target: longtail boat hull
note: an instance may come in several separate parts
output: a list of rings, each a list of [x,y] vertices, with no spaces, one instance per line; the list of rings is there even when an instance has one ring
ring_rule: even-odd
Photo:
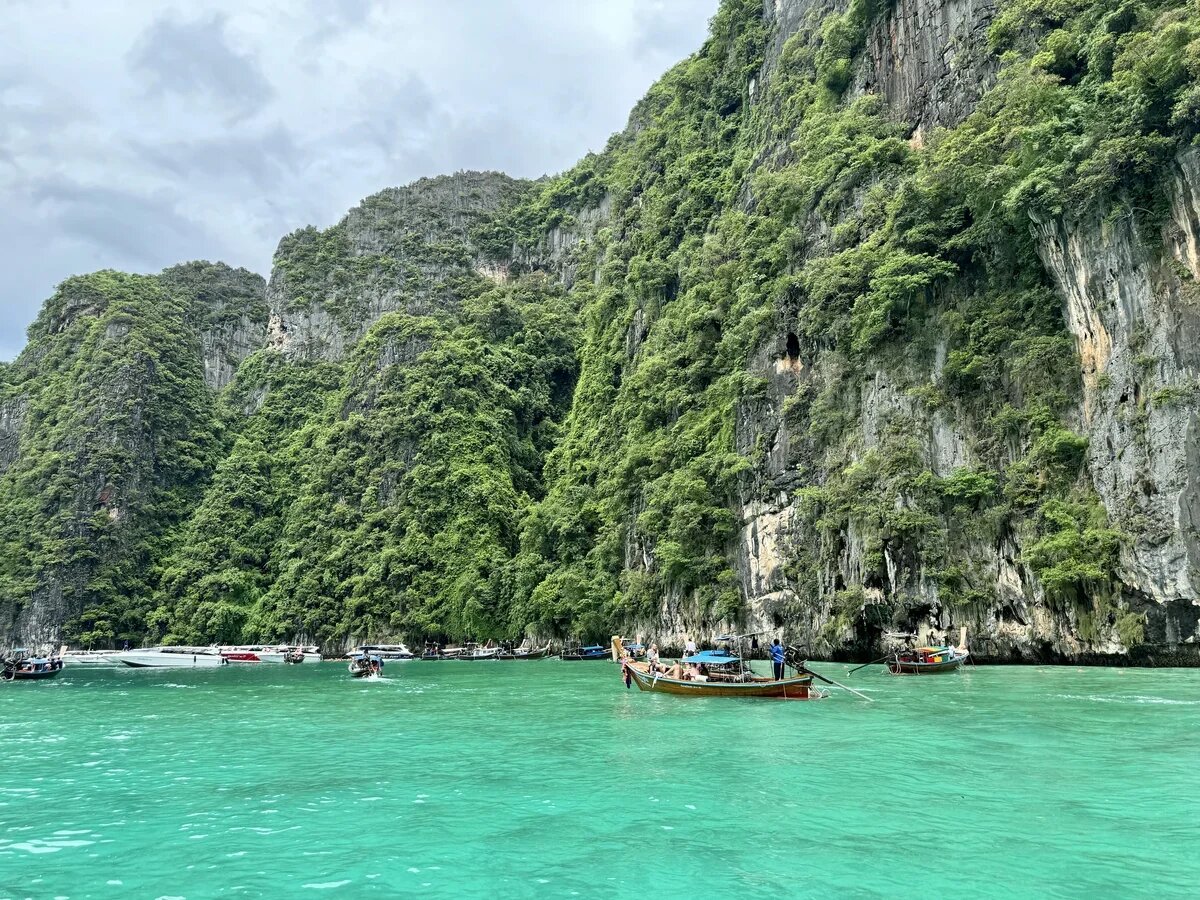
[[[812,688],[813,675],[805,674],[780,680],[758,677],[742,682],[712,680],[708,681],[684,681],[651,674],[645,663],[634,663],[627,666],[639,690],[683,696],[718,697],[748,697],[805,700],[822,698],[825,694]]]
[[[917,651],[896,655],[887,664],[889,672],[896,675],[923,675],[942,674],[955,671],[962,667],[969,656],[969,652],[938,648],[923,648]]]

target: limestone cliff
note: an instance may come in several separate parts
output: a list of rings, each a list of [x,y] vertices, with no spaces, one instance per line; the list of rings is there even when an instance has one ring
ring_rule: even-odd
[[[1022,559],[1024,537],[1015,531],[962,548],[987,574],[995,595],[983,608],[957,609],[940,595],[938,580],[922,569],[904,574],[903,545],[884,548],[886,577],[865,591],[854,626],[841,633],[842,639],[875,641],[883,630],[914,631],[937,640],[968,624],[983,655],[1004,658],[1133,658],[1194,662],[1198,628],[1197,507],[1196,395],[1197,385],[1196,224],[1200,215],[1197,154],[1187,149],[1159,179],[1171,213],[1158,231],[1143,232],[1131,203],[1103,217],[1036,219],[1037,252],[1056,290],[1081,364],[1082,394],[1068,417],[1088,438],[1086,476],[1103,502],[1109,518],[1127,538],[1120,558],[1121,604],[1146,622],[1134,645],[1121,636],[1113,618],[1082,636],[1077,611],[1048,602],[1038,577]],[[747,451],[764,438],[770,448],[758,477],[763,489],[742,499],[737,567],[758,628],[771,628],[788,621],[819,649],[837,615],[833,596],[846,585],[872,584],[853,522],[841,538],[842,552],[821,577],[826,604],[798,603],[789,569],[806,556],[796,545],[815,536],[794,526],[799,515],[797,493],[814,475],[803,466],[784,412],[789,399],[808,382],[828,380],[829,357],[801,358],[780,335],[759,349],[752,369],[768,379],[767,401],[743,409],[739,444]],[[903,0],[872,25],[851,92],[883,94],[890,114],[920,139],[933,126],[953,126],[967,117],[996,76],[999,61],[987,51],[986,34],[997,10],[994,2]],[[896,420],[917,437],[924,464],[940,478],[978,464],[968,423],[942,409],[929,410],[907,390],[915,382],[940,383],[946,345],[935,338],[926,368],[869,367],[855,396],[842,399],[855,417],[859,453],[878,446],[882,430]],[[780,50],[789,33],[812,21],[815,4],[776,2],[771,9],[778,23],[773,46]],[[873,602],[902,594],[912,613],[869,621]],[[667,606],[663,625],[676,632],[697,627]],[[762,80],[772,76],[769,59]]]
[[[493,277],[503,276],[504,268],[490,267],[473,242],[472,230],[498,209],[512,204],[530,185],[498,173],[459,172],[451,176],[423,179],[405,187],[389,189],[366,199],[338,224],[322,232],[309,227],[284,238],[278,250],[268,292],[270,311],[267,342],[271,348],[297,358],[338,360],[386,313],[400,311],[420,316],[454,304],[460,299],[454,281],[480,273]]]
[[[458,173],[376,193],[328,230],[303,229],[281,240],[268,286],[242,271],[192,262],[149,282],[70,282],[47,305],[20,360],[0,372],[0,640],[57,634],[101,642],[126,635],[197,641],[307,636],[340,646],[362,637],[604,636],[619,628],[670,643],[732,629],[776,631],[820,654],[867,654],[899,633],[937,641],[967,625],[978,654],[995,659],[1196,663],[1200,621],[1200,456],[1196,439],[1200,382],[1200,16],[1182,0],[1109,5],[1093,0],[1049,7],[1020,0],[724,0],[703,47],[656,83],[605,149],[560,175],[530,184],[495,173]]]

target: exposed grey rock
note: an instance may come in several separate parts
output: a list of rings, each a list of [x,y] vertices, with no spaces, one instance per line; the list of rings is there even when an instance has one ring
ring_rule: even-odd
[[[1169,175],[1172,217],[1161,236],[1142,234],[1132,212],[1117,220],[1040,223],[1040,255],[1063,299],[1065,318],[1078,346],[1085,392],[1074,422],[1090,439],[1087,470],[1113,522],[1133,539],[1122,552],[1123,604],[1146,616],[1146,645],[1138,650],[1139,661],[1195,663],[1200,631],[1200,447],[1197,440],[1200,396],[1200,152],[1187,151]],[[826,466],[849,460],[818,460],[787,425],[786,408],[796,394],[815,390],[834,375],[839,360],[824,354],[792,359],[781,336],[759,350],[750,370],[767,381],[766,395],[740,408],[736,441],[740,452],[767,451],[738,508],[742,526],[733,557],[748,607],[741,629],[770,631],[786,622],[789,635],[807,637],[816,652],[835,650],[837,639],[852,641],[854,632],[831,635],[835,591],[866,580],[863,537],[853,522],[836,540],[840,549],[833,567],[820,573],[820,596],[800,598],[790,569],[803,558],[805,536],[796,529],[802,486],[822,483]],[[959,552],[976,571],[988,574],[995,597],[990,609],[956,612],[944,606],[931,573],[910,568],[893,547],[884,548],[885,585],[862,590],[862,612],[882,597],[903,595],[916,612],[908,624],[920,641],[956,638],[958,625],[970,624],[974,646],[992,658],[1113,660],[1130,653],[1110,626],[1092,641],[1082,640],[1075,610],[1048,604],[1037,578],[1022,560],[1021,536],[1008,533],[997,543],[968,542]],[[986,31],[996,11],[993,0],[898,0],[891,13],[873,25],[852,93],[881,92],[893,114],[918,132],[964,120],[994,77],[997,61],[987,52]],[[854,420],[857,453],[871,449],[895,420],[917,437],[928,468],[943,477],[972,464],[969,435],[962,433],[952,412],[926,409],[911,398],[903,385],[938,381],[946,352],[940,344],[927,371],[874,371],[843,404]],[[847,8],[841,0],[767,0],[765,10],[775,26],[763,78],[767,80],[787,38],[830,12]],[[709,623],[680,597],[668,597],[648,630],[661,635],[710,637],[734,623]],[[819,234],[809,242],[808,253],[823,253]]]
[[[26,397],[19,395],[0,402],[0,473],[3,473],[16,458],[19,452],[19,437],[27,408],[28,402]]]
[[[1040,228],[1039,253],[1064,298],[1067,322],[1075,338],[1083,366],[1084,398],[1081,413],[1089,440],[1090,475],[1113,521],[1133,538],[1123,554],[1123,577],[1129,589],[1153,599],[1157,604],[1198,599],[1200,548],[1194,522],[1200,499],[1200,469],[1196,466],[1197,392],[1200,384],[1200,306],[1196,292],[1195,224],[1200,214],[1200,174],[1195,151],[1188,151],[1178,162],[1173,180],[1172,218],[1163,241],[1142,233],[1132,210],[1116,220],[1044,223]]]
[[[266,282],[261,276],[243,269],[235,269],[224,264],[199,261],[177,265],[165,270],[159,277],[169,289],[185,292],[191,307],[190,318],[199,332],[206,385],[215,390],[221,390],[231,381],[238,366],[245,358],[263,346],[267,323],[267,312],[265,296]]]
[[[996,11],[996,0],[897,0],[891,12],[870,29],[865,68],[860,91],[882,94],[894,116],[922,133],[935,126],[953,126],[967,117],[995,76],[999,62],[988,50],[987,32]]]
[[[866,53],[859,58],[854,82],[848,90],[850,96],[872,93],[882,94],[893,116],[921,134],[936,126],[951,126],[962,121],[973,109],[998,72],[998,61],[988,48],[987,32],[996,12],[996,0],[896,0],[890,11],[869,25]],[[769,79],[787,40],[802,29],[815,34],[822,19],[832,13],[846,13],[850,0],[764,0],[764,11],[773,28],[762,80]]]
[[[377,320],[389,312],[402,311],[414,315],[431,314],[456,302],[455,277],[506,278],[506,268],[485,257],[475,243],[473,229],[498,210],[514,203],[531,184],[496,172],[460,172],[453,175],[422,179],[404,187],[387,189],[364,200],[337,225],[323,232],[308,228],[287,237],[280,243],[267,293],[270,311],[266,345],[270,348],[301,359],[340,360]]]

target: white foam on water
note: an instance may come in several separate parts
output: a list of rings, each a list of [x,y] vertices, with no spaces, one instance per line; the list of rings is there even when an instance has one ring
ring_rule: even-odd
[[[319,890],[330,889],[335,889],[347,885],[352,882],[348,879],[333,882],[307,883],[301,886],[306,889],[315,889]]]
[[[1080,700],[1090,702],[1127,705],[1140,704],[1167,705],[1180,705],[1189,706],[1200,705],[1200,700],[1183,700],[1144,695],[1132,695],[1124,697],[1104,695],[1055,694],[1055,698],[1069,700]]]

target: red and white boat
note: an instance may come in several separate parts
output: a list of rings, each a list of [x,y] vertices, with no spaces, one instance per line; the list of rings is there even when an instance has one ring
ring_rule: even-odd
[[[315,646],[263,645],[223,646],[218,648],[220,655],[231,663],[255,663],[290,664],[322,661],[322,657]]]

